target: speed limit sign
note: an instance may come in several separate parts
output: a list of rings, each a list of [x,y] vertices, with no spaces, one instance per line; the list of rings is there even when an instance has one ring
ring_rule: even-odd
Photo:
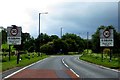
[[[18,29],[16,28],[12,28],[10,31],[10,32],[12,36],[16,36],[18,33]]]
[[[109,30],[105,30],[103,33],[103,35],[105,38],[109,38],[111,34]]]

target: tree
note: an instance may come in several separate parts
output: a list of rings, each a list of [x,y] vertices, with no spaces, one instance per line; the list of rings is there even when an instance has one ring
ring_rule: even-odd
[[[54,51],[53,46],[53,42],[48,42],[50,43],[45,44],[40,47],[40,49],[42,53],[47,53],[45,54],[50,55],[54,54],[54,53],[53,49]]]
[[[50,38],[51,42],[52,41],[56,39],[58,39],[60,38],[56,35],[51,35]]]
[[[54,52],[57,53],[62,53],[67,54],[68,50],[68,46],[66,42],[60,39],[57,39],[53,41]]]
[[[66,39],[65,42],[67,43],[68,47],[68,51],[71,52],[76,52],[78,50],[78,46],[75,41],[75,40],[70,39]]]
[[[5,44],[2,44],[2,51],[5,52],[9,50],[9,46],[6,42]]]
[[[75,34],[67,33],[66,34],[62,36],[62,40],[66,40],[71,39],[71,42],[73,40],[74,41],[74,45],[70,47],[73,48],[77,48],[73,50],[71,50],[75,52],[79,51],[80,52],[84,50],[85,48],[85,43],[83,39]]]
[[[25,33],[21,32],[21,37],[22,41],[21,39],[21,45],[14,45],[14,48],[16,48],[16,50],[26,50],[27,48],[27,51],[30,46],[25,46],[30,44],[27,42],[29,42],[31,38],[30,39],[30,34],[29,33]]]
[[[7,33],[6,29],[3,29],[2,32],[2,44],[5,44],[7,41]]]
[[[24,43],[24,50],[27,50],[29,52],[34,52],[35,48],[36,48],[35,43],[35,41],[33,37],[28,40],[30,41],[26,41],[25,45]]]
[[[40,44],[43,45],[49,42],[50,41],[50,37],[45,33],[46,34],[41,33],[40,38]]]

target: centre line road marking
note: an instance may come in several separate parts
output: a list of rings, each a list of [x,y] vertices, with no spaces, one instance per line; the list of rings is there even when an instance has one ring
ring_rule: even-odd
[[[38,63],[47,59],[49,58],[44,58],[46,59],[40,60],[34,63],[24,67],[21,69],[17,71],[16,71],[9,75],[3,78],[2,80],[6,79],[12,76],[25,69]]]
[[[63,57],[62,62],[64,65],[65,66],[71,71],[78,77],[81,77],[72,69],[64,62],[64,58]]]

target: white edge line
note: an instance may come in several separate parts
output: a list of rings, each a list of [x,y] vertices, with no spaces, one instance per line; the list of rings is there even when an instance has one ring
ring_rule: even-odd
[[[3,78],[3,80],[10,77],[19,72],[29,67],[42,61],[48,59],[46,58],[42,60],[40,60],[38,61],[27,66],[26,66],[19,70],[14,72],[11,74]]]
[[[64,58],[63,57],[62,62],[66,67],[70,69],[70,71],[71,71],[78,77],[80,77],[73,69],[69,68],[69,66],[64,62]]]
[[[106,67],[99,65],[92,63],[86,62],[88,61],[81,60],[81,61],[85,63],[91,64],[96,66],[99,67],[106,69],[117,72],[120,72],[119,70],[117,70]],[[78,56],[78,60],[80,60],[79,57]]]

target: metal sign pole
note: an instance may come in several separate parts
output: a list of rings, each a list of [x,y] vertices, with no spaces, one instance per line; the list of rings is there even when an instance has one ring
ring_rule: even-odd
[[[101,48],[101,59],[102,57],[101,61],[103,62],[103,48]]]
[[[113,61],[112,60],[112,47],[110,50],[110,61],[109,62]]]
[[[17,64],[19,64],[19,61],[20,55],[18,50],[17,55]]]
[[[11,52],[10,44],[9,46],[9,62],[10,60],[10,50]]]

